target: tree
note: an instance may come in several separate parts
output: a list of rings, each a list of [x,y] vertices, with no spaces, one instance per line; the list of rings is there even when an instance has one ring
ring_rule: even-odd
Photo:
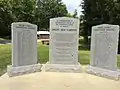
[[[80,25],[79,30],[80,30],[79,34],[80,36],[84,36],[84,22],[83,24],[84,20],[84,16],[82,15],[80,15]]]
[[[21,21],[24,22],[28,22],[32,23],[34,22],[34,18],[35,14],[34,14],[36,3],[35,4],[36,0],[0,0],[0,36],[10,36],[11,34],[11,23],[13,22],[17,22]]]
[[[29,22],[35,24],[39,25],[38,26],[39,31],[40,30],[44,28],[44,29],[48,29],[49,27],[49,19],[52,18],[66,16],[68,12],[67,13],[66,5],[60,0],[0,0],[0,36],[8,36],[8,35],[10,36],[11,29],[10,29],[12,21],[13,22]]]
[[[67,15],[65,16],[73,18],[73,15],[71,13],[67,13]]]
[[[14,20],[14,21],[19,22],[19,21],[26,22],[34,23],[35,14],[36,6],[36,0],[11,0],[12,2],[11,3],[12,9],[12,13]]]
[[[115,24],[120,25],[120,1],[118,0],[83,0],[82,4],[81,4],[83,11],[82,10],[83,16],[83,27],[84,25],[83,29],[83,33],[82,33],[86,41],[86,44],[88,44],[88,36],[91,35],[91,30],[92,26],[105,23],[110,24]],[[119,39],[119,46],[120,44],[120,37]],[[119,47],[119,51],[120,53],[120,49]]]
[[[77,9],[75,9],[73,16],[74,18],[78,18],[77,16],[78,12],[77,14]]]
[[[92,26],[105,23],[111,24],[115,24],[116,20],[117,16],[118,17],[117,13],[120,13],[115,9],[117,9],[116,6],[116,4],[114,0],[83,0],[82,4],[81,4],[83,11],[82,10],[83,16],[83,20],[84,18],[83,22],[84,28],[83,35],[85,38],[86,42],[88,42],[88,36],[91,35],[91,30]]]
[[[36,17],[37,21],[36,19],[37,23],[38,27],[39,25],[39,29],[45,28],[46,29],[50,28],[49,27],[49,19],[52,18],[66,16],[68,12],[67,11],[65,3],[64,5],[63,2],[60,0],[38,0],[37,4]]]
[[[67,13],[67,17],[75,18],[79,18],[76,16],[78,15],[77,10],[76,8],[73,14],[69,13]]]
[[[13,21],[12,16],[10,4],[10,0],[0,0],[0,36],[3,36],[1,37],[10,35],[10,26]]]

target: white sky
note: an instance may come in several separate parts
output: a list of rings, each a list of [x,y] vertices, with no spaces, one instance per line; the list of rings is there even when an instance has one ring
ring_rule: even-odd
[[[81,13],[80,11],[82,10],[80,6],[79,8],[79,6],[82,0],[62,0],[64,4],[65,3],[66,4],[68,12],[73,14],[75,9],[77,9],[78,13],[78,16],[82,14]]]

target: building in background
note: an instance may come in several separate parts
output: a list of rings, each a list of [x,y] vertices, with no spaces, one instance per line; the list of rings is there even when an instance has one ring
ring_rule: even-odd
[[[37,38],[40,39],[49,39],[50,32],[46,31],[38,31],[37,34]]]
[[[48,31],[38,31],[37,34],[37,38],[40,40],[37,40],[43,43],[41,44],[45,44],[49,45],[49,38],[50,32]]]

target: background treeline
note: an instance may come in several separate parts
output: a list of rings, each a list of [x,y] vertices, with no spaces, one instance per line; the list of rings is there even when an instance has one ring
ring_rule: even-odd
[[[69,13],[68,12],[66,6],[62,1],[63,0],[0,0],[0,37],[9,36],[11,36],[11,23],[14,22],[20,22],[18,21],[25,22],[29,22],[38,25],[38,30],[49,30],[49,19],[52,18],[65,16],[79,18],[80,20],[80,35],[84,37],[85,41],[85,44],[89,46],[90,42],[89,44],[90,40],[88,38],[91,34],[91,27],[95,25],[104,24],[111,24],[120,25],[120,0],[84,0],[80,3],[80,7],[82,7],[82,15],[81,15],[77,17],[77,10],[75,10],[73,15],[72,15]],[[120,41],[118,42],[120,43]],[[119,45],[120,48],[120,44]],[[120,40],[120,37],[119,38]]]
[[[14,22],[29,22],[37,25],[38,26],[38,30],[49,30],[49,19],[52,18],[65,16],[72,17],[77,17],[77,13],[76,9],[74,12],[76,12],[72,15],[69,13],[68,12],[66,6],[62,1],[63,0],[0,0],[0,36],[2,37],[6,36],[10,36],[11,31],[10,27],[11,29],[11,23]]]
[[[68,12],[66,8],[66,5],[61,2],[63,1],[59,0],[0,0],[0,36],[10,36],[11,29],[10,29],[12,21],[13,22],[20,22],[18,21],[25,22],[29,22],[35,24],[39,25],[38,26],[38,30],[43,29],[47,30],[49,27],[49,19],[51,18],[65,16],[69,13]]]
[[[80,33],[83,37],[84,35],[85,40],[87,45],[89,45],[89,41],[88,36],[92,35],[91,34],[91,27],[95,25],[104,24],[111,24],[120,25],[120,0],[83,0],[81,4],[80,5],[82,6],[83,12],[82,10],[83,15],[80,16],[80,23],[81,21],[80,26],[81,24],[80,29]],[[120,54],[120,36],[119,39],[119,47],[118,51]]]

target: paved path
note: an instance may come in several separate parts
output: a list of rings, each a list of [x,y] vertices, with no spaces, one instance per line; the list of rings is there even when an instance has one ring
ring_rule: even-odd
[[[120,81],[109,80],[109,79],[104,78],[88,74],[84,73],[64,73],[48,72],[41,72],[37,73],[26,75],[10,78],[9,78],[7,74],[3,75],[0,79],[0,90],[120,90]]]

